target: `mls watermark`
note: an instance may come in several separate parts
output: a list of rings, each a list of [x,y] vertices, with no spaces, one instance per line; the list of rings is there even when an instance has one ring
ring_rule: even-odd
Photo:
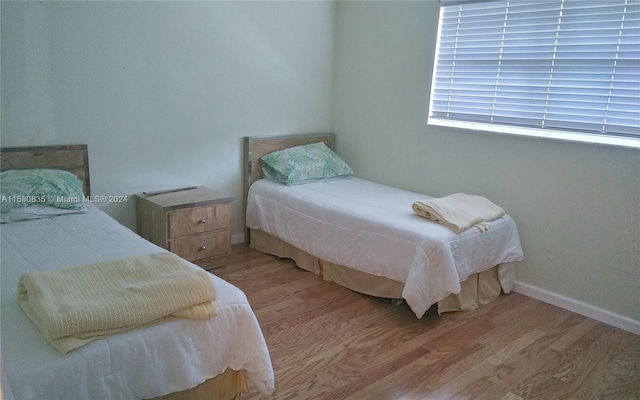
[[[17,195],[12,196],[3,196],[0,198],[0,202],[5,203],[46,204],[64,204],[99,203],[124,203],[128,202],[128,196],[124,195],[106,195],[84,196],[54,196],[32,195]]]
[[[124,195],[97,195],[93,196],[75,197],[56,196],[55,203],[60,204],[92,203],[124,203],[128,202],[128,196]]]

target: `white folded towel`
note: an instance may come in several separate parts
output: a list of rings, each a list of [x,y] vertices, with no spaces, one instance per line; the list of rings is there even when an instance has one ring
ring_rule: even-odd
[[[482,231],[487,231],[489,222],[501,217],[505,214],[504,210],[486,198],[481,196],[457,193],[443,197],[417,201],[412,204],[413,211],[420,216],[439,223],[449,228],[458,234],[474,225]]]

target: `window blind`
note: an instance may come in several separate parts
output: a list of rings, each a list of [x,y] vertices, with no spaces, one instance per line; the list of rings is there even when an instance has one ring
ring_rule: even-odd
[[[640,0],[538,0],[534,1],[502,0],[445,5],[441,8],[440,23],[429,118],[580,132],[640,139]]]

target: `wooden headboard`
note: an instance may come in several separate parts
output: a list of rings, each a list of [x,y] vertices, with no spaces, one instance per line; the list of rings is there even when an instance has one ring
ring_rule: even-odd
[[[73,173],[80,178],[83,183],[84,193],[87,197],[91,195],[88,157],[88,150],[87,145],[61,145],[59,146],[19,147],[0,148],[0,171],[15,169],[23,169],[46,168],[65,170]]]
[[[263,177],[261,157],[272,152],[291,147],[313,143],[324,142],[329,148],[333,149],[334,145],[334,135],[330,133],[328,134],[306,134],[278,136],[255,136],[245,137],[244,148],[245,172],[245,189],[248,190],[252,183]]]
[[[334,133],[326,133],[324,134],[307,134],[289,135],[267,136],[252,136],[244,138],[244,183],[243,210],[246,210],[247,198],[249,187],[256,181],[263,177],[261,157],[272,152],[283,149],[296,146],[320,142],[324,142],[329,148],[334,149]],[[246,230],[246,240],[248,240],[248,234]]]

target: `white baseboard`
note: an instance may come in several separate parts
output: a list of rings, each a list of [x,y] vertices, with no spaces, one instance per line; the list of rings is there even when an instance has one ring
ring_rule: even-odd
[[[246,235],[242,234],[231,235],[231,244],[233,245],[243,243],[246,241],[244,236]]]
[[[522,282],[516,281],[513,291],[570,311],[598,321],[624,330],[635,334],[640,335],[640,321],[635,320],[589,304]]]

